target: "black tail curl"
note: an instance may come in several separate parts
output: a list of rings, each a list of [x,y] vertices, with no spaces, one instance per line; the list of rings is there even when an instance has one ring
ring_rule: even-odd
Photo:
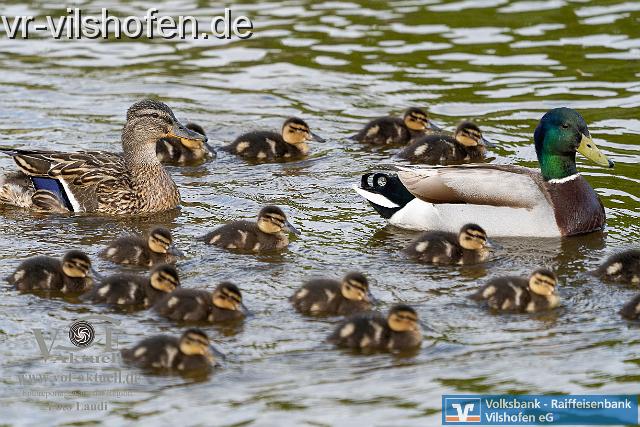
[[[363,175],[361,179],[361,189],[384,196],[390,201],[398,205],[398,207],[392,208],[381,206],[369,201],[372,206],[383,218],[388,219],[394,214],[415,198],[406,188],[402,183],[396,174],[376,173],[369,173]]]

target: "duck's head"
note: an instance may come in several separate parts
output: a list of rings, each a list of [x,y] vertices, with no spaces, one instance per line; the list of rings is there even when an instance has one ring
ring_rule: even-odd
[[[422,109],[414,107],[407,109],[403,117],[403,121],[408,128],[412,130],[422,132],[428,129],[435,129],[433,124],[429,121],[428,114]]]
[[[175,247],[171,233],[169,230],[163,227],[155,227],[150,231],[147,241],[148,247],[152,252],[160,254],[169,254],[177,256],[184,255]]]
[[[572,109],[563,107],[550,110],[541,119],[534,133],[536,152],[545,180],[562,179],[577,173],[575,162],[575,154],[579,152],[600,166],[613,167],[614,163],[608,159],[606,155],[600,151],[591,138],[586,122],[580,114]]]
[[[482,228],[476,224],[465,224],[460,230],[458,237],[459,245],[465,249],[476,251],[484,249],[488,246],[488,240],[487,235],[483,228]]]
[[[259,229],[263,232],[269,234],[277,234],[286,229],[296,234],[300,234],[298,230],[290,223],[288,221],[284,212],[277,206],[270,205],[263,208],[259,213],[257,223]]]
[[[489,145],[487,141],[483,137],[482,133],[479,127],[474,123],[470,121],[462,121],[456,129],[454,136],[458,143],[466,147],[485,146]]]
[[[182,353],[189,356],[203,356],[207,358],[210,363],[215,363],[215,353],[212,348],[208,337],[206,333],[199,329],[193,328],[184,332],[179,341],[179,348]]]
[[[170,108],[164,103],[155,100],[145,99],[132,105],[127,112],[127,121],[123,130],[122,140],[125,154],[136,153],[148,153],[150,158],[155,156],[156,141],[162,138],[178,138],[185,146],[201,146],[208,140],[204,135],[187,128],[178,121]],[[146,159],[138,158],[139,162]]]
[[[324,140],[312,132],[305,121],[296,117],[290,117],[284,123],[282,129],[282,137],[286,143],[294,145],[303,144],[309,141],[314,140],[320,142],[324,142]]]
[[[92,271],[91,262],[88,256],[83,251],[73,250],[65,254],[62,260],[62,270],[65,275],[72,278],[84,278],[88,277],[90,272]]]
[[[351,272],[346,274],[341,283],[341,294],[347,299],[353,301],[364,301],[372,303],[375,301],[370,292],[367,278],[362,274],[358,272]]]
[[[415,310],[411,307],[407,305],[396,305],[390,309],[387,320],[389,328],[396,332],[404,332],[417,331],[420,329],[418,316]]]
[[[551,271],[547,269],[537,269],[530,275],[529,280],[529,287],[533,293],[544,296],[548,296],[554,294],[556,289],[557,283],[557,278],[555,274]]]
[[[171,265],[165,264],[160,264],[153,268],[150,274],[150,283],[152,288],[165,293],[169,293],[176,289],[180,284],[179,276],[176,268]]]
[[[246,315],[250,312],[243,303],[241,291],[239,289],[235,284],[228,282],[223,282],[218,285],[214,291],[212,297],[212,302],[215,307],[225,310],[238,311]]]

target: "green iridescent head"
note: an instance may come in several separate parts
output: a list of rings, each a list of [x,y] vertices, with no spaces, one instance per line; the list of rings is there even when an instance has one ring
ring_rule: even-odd
[[[545,180],[560,179],[573,175],[577,173],[575,159],[577,151],[600,166],[613,167],[614,165],[598,148],[592,140],[586,123],[581,115],[573,109],[567,108],[557,108],[549,111],[543,116],[534,133],[536,152],[543,176]]]

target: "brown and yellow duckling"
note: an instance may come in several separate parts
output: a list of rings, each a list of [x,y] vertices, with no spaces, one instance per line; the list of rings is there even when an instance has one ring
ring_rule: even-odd
[[[249,313],[242,301],[242,295],[238,287],[234,283],[224,282],[217,286],[213,293],[202,290],[178,288],[157,302],[154,308],[161,316],[177,321],[215,323],[243,319]]]
[[[419,108],[409,108],[402,118],[390,116],[374,119],[355,135],[350,138],[361,143],[379,146],[398,145],[404,145],[417,138],[439,130],[433,123],[431,123],[426,112]]]
[[[279,207],[270,205],[265,207],[259,212],[257,222],[242,220],[229,223],[215,229],[204,236],[204,240],[206,244],[214,245],[222,248],[254,252],[260,252],[283,249],[288,246],[289,241],[288,236],[283,230],[287,230],[299,235],[299,232],[288,221],[284,212]]]
[[[157,141],[156,148],[156,153],[159,160],[164,163],[179,165],[186,165],[199,163],[207,159],[212,159],[216,157],[216,152],[206,141],[206,135],[204,130],[200,125],[193,123],[187,123],[185,127],[203,136],[204,141],[171,137],[164,137]]]
[[[480,128],[473,122],[465,121],[460,124],[453,135],[446,134],[441,132],[416,138],[413,142],[398,153],[398,157],[408,160],[413,163],[427,164],[432,165],[443,165],[482,161],[485,157],[488,142],[483,137]]]
[[[629,284],[640,285],[640,250],[636,249],[632,249],[611,256],[596,270],[595,275],[606,281]]]
[[[122,236],[109,244],[100,254],[101,257],[118,264],[148,267],[161,263],[175,263],[178,257],[182,255],[176,248],[170,231],[163,227],[155,227],[146,238],[141,236],[135,235]]]
[[[343,321],[328,338],[328,342],[341,347],[372,351],[383,351],[398,352],[418,348],[422,341],[422,334],[417,313],[413,308],[407,305],[395,305],[389,312],[386,318],[379,313],[363,313],[357,314]]]
[[[280,134],[269,131],[255,131],[244,134],[240,136],[232,143],[222,148],[228,152],[249,159],[261,161],[272,161],[282,159],[298,159],[307,156],[309,149],[308,142],[312,140],[324,143],[323,139],[311,132],[310,128],[304,120],[294,117],[285,120]]]
[[[560,298],[556,292],[557,278],[553,272],[547,269],[537,269],[527,278],[509,276],[492,279],[479,290],[470,296],[473,300],[485,301],[488,307],[494,310],[512,312],[526,312],[533,313],[552,309],[558,306],[560,302]]]
[[[442,264],[450,264],[467,265],[480,263],[486,261],[490,254],[488,240],[486,233],[481,227],[475,224],[467,224],[462,227],[457,235],[453,233],[438,231],[429,231],[424,233],[406,247],[403,252],[411,258],[425,263]]]
[[[160,264],[153,268],[148,277],[125,273],[115,274],[104,279],[90,290],[87,294],[83,295],[83,299],[105,304],[117,306],[137,306],[146,308],[151,306],[164,296],[173,291],[180,286],[180,282],[177,270],[173,266],[166,264]]]
[[[66,253],[62,259],[45,256],[36,256],[23,261],[12,275],[7,278],[8,283],[20,291],[25,292],[51,291],[66,294],[76,294],[84,292],[91,288],[93,281],[89,274],[92,270],[91,261],[85,253],[77,250],[73,250]]]
[[[370,292],[367,278],[363,274],[356,272],[349,272],[341,281],[323,278],[314,279],[304,283],[302,287],[294,293],[290,300],[296,310],[304,314],[317,315],[347,315],[370,310],[375,300]]]
[[[144,339],[130,349],[123,349],[121,353],[123,360],[127,363],[143,369],[187,372],[207,370],[216,364],[216,355],[222,354],[213,347],[206,333],[198,329],[189,329],[180,337],[160,335]]]

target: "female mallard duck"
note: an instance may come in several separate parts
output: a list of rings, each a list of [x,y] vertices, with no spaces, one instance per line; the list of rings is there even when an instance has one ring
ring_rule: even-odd
[[[413,349],[420,346],[422,339],[422,334],[416,311],[412,307],[405,305],[395,305],[389,312],[387,318],[378,313],[363,313],[357,314],[343,321],[328,338],[328,342],[341,347],[364,350],[372,350],[398,352]]]
[[[214,323],[242,319],[247,315],[248,311],[242,301],[242,294],[237,286],[228,282],[223,282],[217,286],[213,293],[202,290],[190,289],[178,289],[159,300],[154,308],[161,316],[177,321],[200,322]]]
[[[423,262],[437,264],[450,264],[467,265],[480,263],[486,261],[489,255],[489,251],[487,247],[488,241],[485,231],[479,226],[475,224],[466,224],[460,230],[458,234],[448,232],[430,231],[424,233],[406,247],[404,251],[409,257]]]
[[[595,275],[607,281],[630,284],[640,284],[640,250],[628,250],[621,253],[613,255],[610,257],[596,270]]]
[[[207,370],[216,364],[215,354],[221,354],[211,346],[208,336],[199,329],[187,329],[180,338],[166,335],[159,335],[144,339],[130,349],[123,349],[121,353],[123,360],[127,363],[143,369],[170,370],[185,372]]]
[[[92,269],[90,260],[86,254],[80,251],[73,250],[66,253],[62,259],[45,256],[36,256],[23,261],[12,275],[8,277],[7,282],[21,292],[53,291],[65,294],[75,294],[85,292],[92,286],[93,282],[89,274]]]
[[[355,190],[368,200],[376,210],[392,224],[402,228],[425,230],[457,231],[463,224],[482,217],[480,224],[490,236],[523,236],[546,237],[568,236],[600,230],[605,226],[605,212],[598,196],[586,180],[576,170],[575,155],[577,151],[602,166],[613,167],[613,163],[594,145],[584,120],[575,110],[557,107],[544,115],[534,133],[535,147],[542,171],[516,166],[486,164],[439,167],[401,167],[397,176],[380,173],[363,175],[361,186]]]
[[[168,263],[172,264],[176,262],[177,257],[181,255],[174,245],[171,233],[168,229],[161,227],[157,227],[151,230],[151,231],[146,239],[141,236],[135,235],[122,236],[109,244],[99,255],[103,258],[118,264],[131,265],[147,267],[161,263]]]
[[[465,121],[458,126],[453,136],[445,133],[438,133],[430,135],[426,135],[416,139],[413,142],[398,153],[398,157],[409,161],[413,163],[417,163],[433,165],[441,165],[470,162],[477,162],[484,159],[486,152],[487,141],[483,138],[480,128],[474,123]]]
[[[241,220],[232,222],[215,229],[204,236],[205,243],[228,249],[234,249],[255,252],[261,252],[286,248],[289,242],[288,237],[282,230],[286,229],[296,234],[300,234],[288,221],[284,212],[278,206],[266,206],[259,212],[257,222]]]
[[[356,272],[350,272],[340,281],[325,278],[311,280],[305,283],[290,299],[295,309],[304,314],[322,315],[350,315],[359,312],[370,310],[374,299],[370,292],[367,279],[363,274]]]
[[[187,165],[201,162],[207,159],[213,159],[217,156],[215,150],[203,140],[197,140],[172,137],[164,137],[157,141],[156,148],[156,154],[159,160],[163,163],[182,165]],[[193,123],[186,123],[186,128],[206,137],[205,131],[200,125]]]
[[[153,268],[148,277],[125,273],[115,274],[104,279],[81,298],[98,303],[119,306],[140,306],[146,308],[151,306],[164,296],[170,293],[180,286],[180,282],[178,274],[176,270],[173,266],[166,264],[160,264]]]
[[[271,161],[281,159],[296,159],[304,157],[308,154],[309,150],[308,141],[313,140],[320,142],[324,142],[324,140],[311,132],[309,127],[305,121],[296,117],[292,117],[285,121],[282,128],[281,134],[269,131],[255,131],[244,134],[240,136],[232,143],[224,147],[224,150],[242,157],[262,161]]]
[[[630,320],[638,320],[640,317],[640,295],[637,295],[631,300],[623,306],[619,313],[624,318]]]
[[[361,143],[380,146],[389,145],[404,145],[415,139],[431,132],[441,130],[432,123],[431,123],[426,112],[419,108],[409,108],[405,113],[403,118],[388,116],[375,119],[370,122],[361,130],[355,135],[350,138]]]
[[[180,202],[179,190],[156,156],[156,140],[169,136],[199,143],[207,139],[203,136],[182,126],[176,119],[170,108],[162,102],[146,100],[132,104],[127,113],[127,120],[122,133],[123,154],[93,151],[69,153],[4,148],[0,150],[11,155],[19,168],[18,172],[7,175],[0,180],[0,203],[47,212],[92,212],[104,214],[137,214],[152,213],[176,208]]]
[[[500,311],[521,312],[538,312],[555,308],[559,305],[560,299],[556,292],[557,279],[554,273],[546,269],[537,269],[528,278],[514,277],[500,277],[492,279],[478,291],[470,296],[477,301],[486,301],[489,308]]]

